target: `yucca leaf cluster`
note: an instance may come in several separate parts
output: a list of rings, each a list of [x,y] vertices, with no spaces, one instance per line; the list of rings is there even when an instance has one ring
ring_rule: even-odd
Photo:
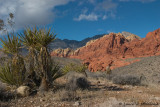
[[[0,80],[5,83],[12,85],[18,86],[22,85],[25,79],[25,75],[26,71],[24,63],[24,60],[20,54],[21,49],[21,45],[20,41],[16,35],[12,34],[8,34],[7,37],[1,38],[0,40],[2,43],[2,47],[3,47],[2,51],[10,55],[11,57],[11,59],[1,67],[0,72]]]

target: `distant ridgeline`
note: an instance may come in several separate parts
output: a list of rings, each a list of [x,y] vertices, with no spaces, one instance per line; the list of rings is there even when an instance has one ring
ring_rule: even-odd
[[[97,39],[107,34],[99,34],[101,35],[96,35],[92,37],[88,37],[88,38],[82,40],[82,41],[73,40],[63,39],[65,40],[57,39],[51,43],[49,47],[51,47],[49,48],[53,50],[56,49],[60,48],[63,49],[70,48],[71,49],[75,49],[85,46],[88,41],[92,40]]]

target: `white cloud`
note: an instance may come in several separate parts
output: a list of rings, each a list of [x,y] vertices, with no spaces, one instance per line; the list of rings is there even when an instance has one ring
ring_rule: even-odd
[[[74,18],[75,21],[87,20],[90,21],[97,21],[99,16],[93,13],[87,15],[85,14],[80,14],[78,18]]]
[[[88,0],[89,2],[94,4],[95,2],[96,4],[96,0]]]
[[[14,13],[15,17],[15,21],[17,25],[17,26],[21,26],[33,24],[47,24],[53,21],[53,20],[55,16],[54,9],[57,5],[58,6],[64,5],[74,0],[0,0],[0,18],[6,19],[8,15],[10,12]]]
[[[153,2],[157,0],[118,0],[121,2],[131,2],[129,1],[136,2],[140,2],[144,3]]]
[[[105,29],[100,29],[102,28],[96,30],[99,32],[103,32],[104,30]]]
[[[108,19],[107,18],[107,15],[105,15],[101,18],[104,20]]]
[[[106,31],[108,34],[111,33],[116,32],[112,30],[108,30]]]
[[[118,5],[119,4],[115,3],[111,0],[104,0],[104,1],[97,4],[95,8],[95,10],[100,10],[108,12],[108,11],[112,11],[116,10],[116,9]]]
[[[90,3],[91,8],[92,6],[91,10],[86,9],[88,10],[86,11],[85,9],[81,11],[80,16],[79,14],[78,18],[72,18],[76,21],[86,20],[91,21],[96,21],[100,19],[104,20],[110,18],[115,18],[115,15],[116,9],[118,5],[118,4],[114,2],[111,0],[100,0],[102,1],[98,0],[86,0],[88,1],[83,1],[83,3]]]

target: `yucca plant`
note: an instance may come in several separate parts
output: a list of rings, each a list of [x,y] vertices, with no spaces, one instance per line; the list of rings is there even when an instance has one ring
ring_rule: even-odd
[[[56,80],[56,79],[61,77],[68,73],[68,70],[62,70],[65,68],[61,68],[58,63],[56,63],[58,64],[54,63],[51,71],[51,74],[53,81]]]
[[[42,79],[41,86],[39,87],[43,90],[47,90],[48,82],[52,82],[53,81],[52,78],[53,80],[51,73],[53,64],[52,63],[51,57],[48,49],[48,45],[53,41],[55,40],[56,35],[52,32],[51,32],[50,28],[49,30],[43,29],[39,29],[39,32],[34,34],[37,41],[36,49],[39,51],[38,58],[39,65],[41,69]]]
[[[16,85],[17,86],[22,85],[23,81],[24,83],[25,77],[25,73],[26,71],[23,58],[20,54],[20,50],[21,46],[20,42],[17,36],[13,34],[9,34],[11,35],[7,35],[7,39],[6,37],[2,38],[0,38],[1,43],[2,41],[2,45],[3,49],[2,50],[3,52],[8,54],[11,55],[11,61],[8,61],[7,65],[4,67],[2,67],[0,71],[1,75],[0,77],[1,81],[6,82],[10,85]],[[8,81],[5,80],[10,80]],[[13,80],[12,82],[10,81]],[[6,77],[3,77],[4,76]],[[13,83],[14,81],[14,84]]]
[[[41,78],[41,83],[40,87],[47,87],[49,80],[51,83],[52,79],[51,73],[52,69],[52,63],[50,54],[48,50],[48,46],[51,42],[55,40],[55,36],[57,36],[53,33],[52,33],[50,29],[49,30],[43,29],[38,29],[37,27],[33,28],[34,29],[28,28],[28,29],[24,31],[24,34],[20,34],[21,40],[23,45],[28,48],[30,56],[31,56],[31,61],[29,62],[31,66],[30,65],[30,69],[31,71],[36,73],[39,78]]]
[[[0,68],[0,80],[4,83],[8,84],[9,85],[13,85],[17,87],[23,84],[25,79],[23,72],[19,72],[19,70],[17,71],[15,71],[15,69],[8,65],[6,65]]]
[[[38,54],[36,48],[37,43],[37,39],[35,38],[35,34],[38,32],[37,29],[33,29],[33,30],[30,28],[26,28],[23,33],[21,33],[19,34],[20,40],[24,47],[24,48],[28,49],[29,53],[27,57],[26,58],[26,62],[30,63],[29,64],[29,71],[27,77],[28,77],[33,80],[38,79],[40,78],[38,72],[35,72],[40,70],[36,69],[36,66],[38,66],[38,62],[37,55]],[[36,84],[38,85],[38,81]],[[35,76],[36,74],[36,78]]]
[[[3,47],[2,51],[8,54],[14,55],[18,55],[20,50],[21,45],[19,40],[18,37],[13,34],[11,34],[9,35],[8,33],[7,38],[6,37],[2,38],[0,38],[0,40],[2,43],[2,47]]]

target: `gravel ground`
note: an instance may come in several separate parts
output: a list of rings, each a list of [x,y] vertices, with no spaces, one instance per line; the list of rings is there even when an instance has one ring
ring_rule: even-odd
[[[51,90],[41,95],[38,94],[33,96],[29,96],[24,98],[18,98],[12,99],[8,101],[0,101],[0,107],[125,107],[123,106],[130,107],[137,107],[156,106],[154,107],[160,106],[160,90],[159,92],[160,87],[156,84],[160,84],[160,56],[152,56],[154,57],[138,58],[142,60],[141,61],[133,63],[133,64],[112,70],[112,74],[113,78],[118,76],[133,75],[139,77],[143,77],[143,83],[144,81],[150,86],[155,86],[158,88],[143,86],[119,85],[114,84],[106,79],[106,75],[105,72],[97,72],[95,73],[87,72],[88,76],[88,80],[90,81],[91,85],[91,89],[89,90],[79,90],[75,92],[77,93],[71,93],[70,95],[70,91],[67,91],[63,89],[61,90],[55,91]],[[56,60],[57,60],[64,63],[62,64],[65,64],[69,62],[75,62],[79,63],[79,61],[74,59],[69,60],[61,58],[57,58]],[[69,99],[72,94],[74,95],[72,96],[79,99],[73,101],[69,101],[63,100],[65,97]],[[62,83],[64,80],[64,84],[65,82],[66,77],[57,80],[57,83]],[[66,76],[70,77],[74,74],[72,73],[71,73]],[[0,83],[0,88],[3,89],[2,85]],[[61,61],[64,60],[66,61]]]

